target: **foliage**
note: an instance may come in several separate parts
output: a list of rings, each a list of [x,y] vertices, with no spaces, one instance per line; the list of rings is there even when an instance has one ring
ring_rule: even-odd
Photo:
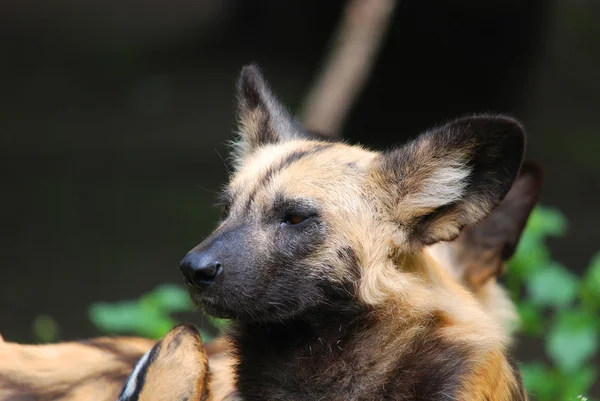
[[[510,263],[507,279],[507,285],[513,299],[516,303],[521,317],[520,331],[524,336],[538,339],[543,343],[549,362],[534,361],[521,364],[524,381],[529,391],[538,401],[561,401],[587,398],[578,394],[587,393],[598,378],[598,370],[592,365],[591,361],[598,351],[600,333],[600,253],[594,257],[583,279],[576,276],[559,263],[552,259],[546,241],[548,237],[560,237],[566,233],[566,220],[559,211],[539,206],[533,211],[514,258]]]
[[[551,257],[546,241],[550,237],[559,237],[565,234],[567,225],[564,216],[557,210],[539,206],[532,213],[516,253],[510,264],[506,282],[509,291],[518,308],[521,318],[520,334],[536,339],[544,345],[549,362],[529,361],[521,364],[524,381],[529,392],[539,401],[587,400],[582,394],[587,393],[598,378],[598,371],[590,362],[598,351],[600,328],[600,252],[594,257],[583,279],[576,276]],[[176,324],[173,313],[194,311],[186,290],[174,285],[163,285],[135,300],[112,303],[97,303],[90,307],[90,318],[99,329],[111,333],[130,333],[157,339],[161,337]],[[206,317],[214,328],[219,329],[227,322]],[[207,332],[202,332],[203,338],[208,341],[210,337]]]
[[[89,309],[89,317],[96,327],[108,333],[129,334],[134,334],[154,339],[158,339],[165,335],[177,322],[172,315],[176,313],[195,311],[186,290],[179,286],[171,284],[163,284],[136,300],[121,301],[114,303],[95,303]],[[226,322],[222,320],[207,317],[208,323],[216,329],[221,329]],[[204,341],[209,341],[212,337],[207,330],[200,330]]]

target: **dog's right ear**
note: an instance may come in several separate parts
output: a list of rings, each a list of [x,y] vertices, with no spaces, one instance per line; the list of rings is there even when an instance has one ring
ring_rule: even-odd
[[[542,181],[542,170],[538,164],[531,162],[524,162],[519,175],[508,193],[498,206],[480,223],[465,230],[451,245],[455,253],[457,276],[470,288],[475,291],[482,287],[492,278],[501,276],[504,272],[506,262],[513,256],[529,217],[540,196]]]
[[[289,139],[310,137],[301,126],[288,112],[271,91],[266,81],[257,66],[253,64],[244,67],[241,72],[237,84],[237,92],[238,110],[237,115],[239,126],[239,138],[234,144],[234,159],[238,164],[248,155],[261,146],[277,143]]]

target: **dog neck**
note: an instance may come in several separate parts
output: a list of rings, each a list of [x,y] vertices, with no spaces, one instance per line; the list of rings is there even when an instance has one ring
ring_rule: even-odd
[[[258,323],[238,322],[234,326],[230,336],[238,357],[237,373],[237,387],[244,400],[309,399],[382,399],[391,394],[423,392],[434,381],[445,383],[458,383],[463,370],[468,368],[466,349],[445,344],[433,335],[437,327],[448,323],[444,315],[433,313],[429,316],[401,316],[402,310],[398,304],[390,303],[378,308],[361,308],[356,311],[337,314],[315,310],[308,318],[300,318],[280,323]],[[447,350],[448,354],[439,359],[439,350]],[[433,376],[431,372],[442,372],[440,376]],[[447,369],[445,364],[451,364],[454,369]]]

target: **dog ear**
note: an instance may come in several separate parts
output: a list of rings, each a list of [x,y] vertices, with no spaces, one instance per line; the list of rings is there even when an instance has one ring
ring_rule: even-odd
[[[239,139],[235,144],[235,157],[241,159],[248,155],[261,146],[277,143],[284,140],[310,137],[296,120],[292,118],[285,108],[272,93],[256,64],[243,67],[237,82],[237,91],[238,111],[237,116],[239,124]]]
[[[541,192],[542,180],[542,170],[538,164],[531,162],[524,162],[518,177],[509,192],[499,205],[480,223],[464,230],[460,237],[451,243],[455,255],[457,274],[466,285],[473,290],[477,290],[482,287],[492,278],[501,276],[504,272],[507,261],[513,256],[525,227],[530,214],[537,203]]]
[[[191,401],[199,401],[204,400],[207,394],[208,360],[198,329],[190,325],[184,324],[174,328],[168,333],[147,353],[138,362],[123,389],[118,401],[147,401],[156,400],[158,395],[161,400],[171,400],[175,401],[185,399]]]
[[[525,146],[524,130],[520,123],[510,117],[494,115],[479,115],[459,119],[426,132],[410,143],[398,149],[383,153],[373,161],[371,172],[375,187],[382,199],[390,219],[396,223],[403,237],[410,246],[422,246],[455,239],[464,227],[478,223],[497,206],[509,190],[519,171]]]

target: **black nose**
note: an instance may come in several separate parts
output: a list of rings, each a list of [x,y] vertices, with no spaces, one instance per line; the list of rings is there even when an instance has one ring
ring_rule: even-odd
[[[206,253],[202,252],[190,252],[184,257],[180,263],[180,269],[187,283],[197,287],[208,286],[222,271],[222,264]]]

